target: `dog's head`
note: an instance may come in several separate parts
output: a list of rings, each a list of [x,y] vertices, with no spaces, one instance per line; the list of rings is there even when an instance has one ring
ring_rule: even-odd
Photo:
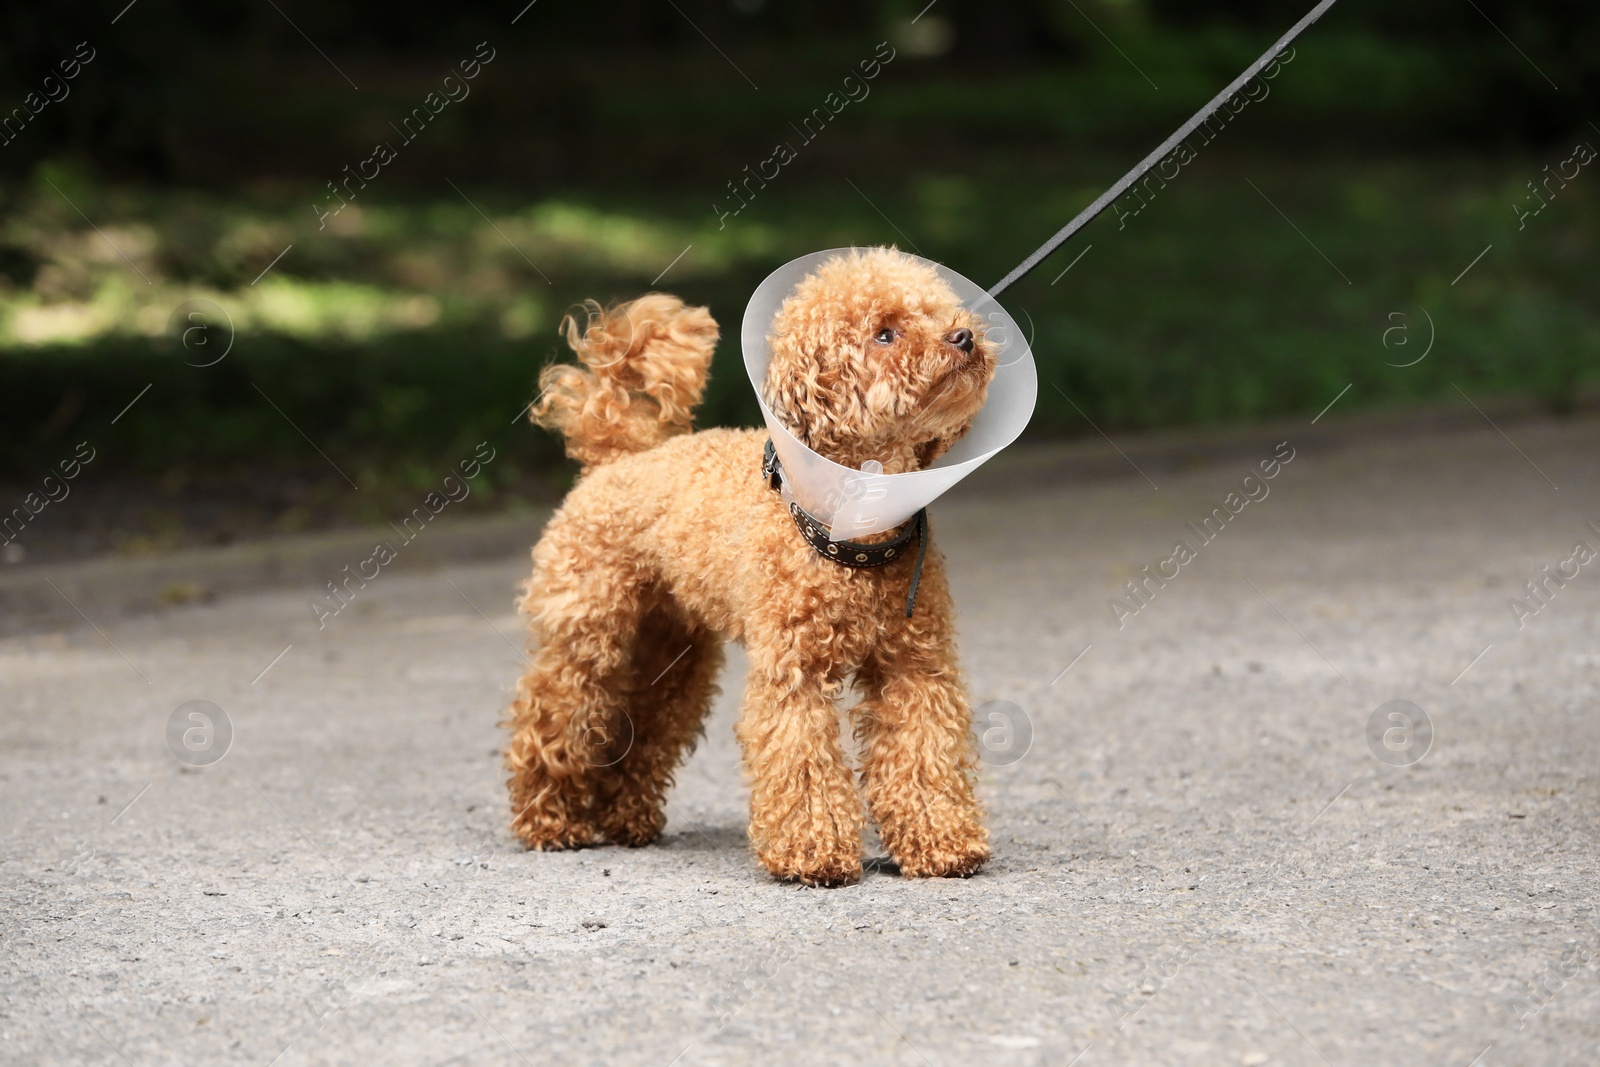
[[[829,260],[805,278],[779,308],[769,339],[772,354],[763,391],[765,402],[791,432],[820,455],[855,469],[868,460],[880,461],[886,474],[925,468],[965,434],[983,404],[996,367],[995,346],[985,337],[982,320],[968,310],[931,265],[887,247],[853,251]]]

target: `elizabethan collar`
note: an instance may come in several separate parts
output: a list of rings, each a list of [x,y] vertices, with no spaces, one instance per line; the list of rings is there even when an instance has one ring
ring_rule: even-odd
[[[785,488],[808,514],[828,526],[833,541],[885,531],[902,524],[1017,438],[1032,416],[1037,394],[1037,375],[1028,342],[1015,321],[982,287],[940,264],[912,256],[934,268],[968,309],[986,324],[985,335],[996,348],[997,367],[984,404],[967,434],[929,468],[895,475],[850,469],[817,453],[790,432],[764,402],[763,387],[771,354],[769,337],[777,312],[803,279],[828,259],[850,254],[851,249],[832,249],[803,256],[787,263],[768,276],[751,297],[742,324],[741,339],[746,369],[781,464]]]

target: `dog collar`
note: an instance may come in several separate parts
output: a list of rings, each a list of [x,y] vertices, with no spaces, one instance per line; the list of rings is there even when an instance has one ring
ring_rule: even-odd
[[[857,569],[866,569],[885,565],[903,556],[910,541],[915,538],[919,545],[906,602],[906,617],[912,617],[928,543],[926,508],[919,509],[898,535],[887,541],[870,544],[846,540],[832,540],[827,527],[793,500],[789,500],[789,511],[802,536],[818,555],[836,564]],[[774,491],[781,491],[783,486],[783,468],[771,438],[765,442],[762,470],[763,477]]]

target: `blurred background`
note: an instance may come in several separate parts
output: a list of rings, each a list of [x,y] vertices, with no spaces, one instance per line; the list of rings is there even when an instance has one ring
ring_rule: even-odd
[[[756,422],[735,342],[747,294],[777,264],[820,247],[894,242],[991,285],[1208,99],[1300,16],[1310,0],[913,0],[692,0],[478,5],[72,0],[5,7],[0,23],[0,484],[8,508],[86,440],[95,451],[71,512],[40,514],[4,551],[8,563],[151,551],[384,521],[411,508],[483,440],[498,451],[463,508],[526,511],[558,498],[572,476],[554,441],[518,419],[541,365],[562,353],[556,325],[584,299],[623,300],[655,287],[710,306],[725,331],[701,425]],[[1337,412],[1509,398],[1563,417],[1600,399],[1600,310],[1595,291],[1600,179],[1573,149],[1600,143],[1600,9],[1586,2],[1344,0],[1303,39],[1262,100],[1252,103],[1134,217],[1107,213],[1004,297],[1032,328],[1042,384],[1034,437],[1125,432],[1314,415],[1348,384]],[[769,181],[735,185],[763,167],[782,143],[794,154]]]

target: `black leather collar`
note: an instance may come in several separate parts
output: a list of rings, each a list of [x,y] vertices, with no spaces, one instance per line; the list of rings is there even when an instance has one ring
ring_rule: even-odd
[[[906,554],[906,548],[914,537],[919,545],[906,603],[906,618],[912,616],[929,539],[926,509],[920,509],[895,537],[883,542],[865,543],[843,540],[831,540],[826,525],[806,511],[796,502],[790,502],[789,510],[801,535],[819,556],[842,566],[864,569],[886,565]],[[771,439],[765,443],[762,471],[763,477],[775,491],[781,489],[781,464]]]

